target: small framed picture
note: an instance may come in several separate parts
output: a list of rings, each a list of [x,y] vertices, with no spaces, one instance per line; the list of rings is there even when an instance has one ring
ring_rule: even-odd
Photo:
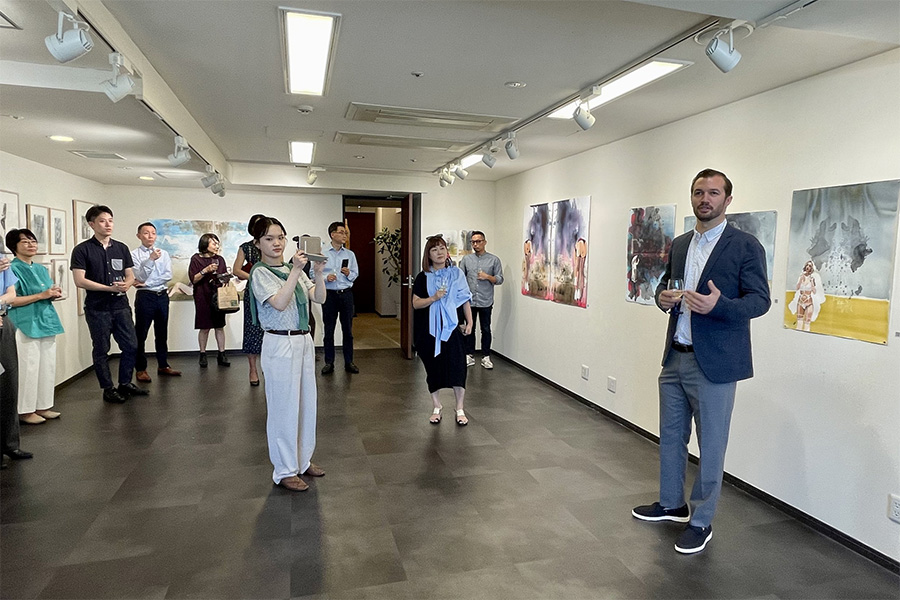
[[[62,209],[57,209],[51,208],[49,212],[50,217],[49,226],[49,254],[54,255],[62,255],[66,254],[66,211]]]
[[[28,204],[26,206],[26,214],[27,228],[33,232],[37,240],[37,254],[43,255],[48,253],[49,245],[49,209],[43,206]]]
[[[2,240],[5,240],[6,233],[11,230],[19,228],[18,194],[0,189],[0,245],[3,245]]]
[[[93,206],[93,203],[73,199],[73,213],[74,243],[76,245],[93,237],[94,233],[88,224],[84,214]]]
[[[58,300],[64,300],[68,298],[70,288],[69,263],[68,259],[52,259],[49,268],[52,282],[62,290],[62,295]]]

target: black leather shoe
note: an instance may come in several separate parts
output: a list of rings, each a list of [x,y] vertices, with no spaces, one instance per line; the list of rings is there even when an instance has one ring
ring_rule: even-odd
[[[217,365],[224,367],[230,367],[231,365],[226,356],[224,352],[219,352],[217,355]]]
[[[104,402],[121,404],[126,402],[127,398],[120,393],[116,388],[111,388],[103,390],[103,398]]]
[[[334,367],[333,363],[326,363],[322,369],[321,372],[323,375],[328,374],[330,374],[334,372]]]
[[[29,452],[24,451],[20,449],[13,450],[4,450],[3,453],[13,460],[24,460],[33,458],[33,454]]]
[[[201,352],[199,358],[199,366],[202,368],[206,368],[208,367],[208,363],[207,356],[205,352]]]
[[[0,455],[1,458],[2,456],[2,461],[0,461],[0,469],[4,470],[8,468],[10,460],[8,459],[6,455]]]
[[[145,396],[149,395],[149,391],[140,388],[130,381],[129,383],[125,384],[120,384],[118,387],[118,392],[122,395],[127,397],[130,396]]]
[[[359,372],[359,368],[352,362],[345,365],[345,371],[346,371],[353,374],[358,374]]]

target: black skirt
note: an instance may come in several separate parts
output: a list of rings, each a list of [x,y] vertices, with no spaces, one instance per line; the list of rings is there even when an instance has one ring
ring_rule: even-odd
[[[463,336],[459,328],[455,328],[448,341],[441,343],[441,351],[438,356],[434,356],[434,337],[428,334],[420,336],[416,344],[416,350],[425,367],[427,384],[430,394],[444,388],[460,387],[465,388],[467,375],[466,358]]]

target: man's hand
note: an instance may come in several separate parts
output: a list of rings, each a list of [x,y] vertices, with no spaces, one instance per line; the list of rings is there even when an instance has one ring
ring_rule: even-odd
[[[158,260],[161,256],[161,250],[156,248],[155,247],[149,255],[149,258],[154,261]]]
[[[326,281],[331,282],[335,281],[337,278],[335,274],[333,273],[329,273],[326,278]]]
[[[112,285],[113,291],[121,293],[125,293],[129,289],[129,285],[124,281],[115,281]]]
[[[482,280],[490,280],[490,276],[488,274],[481,270],[479,270],[477,274],[477,279]]]
[[[350,271],[348,267],[344,267],[341,269],[341,273],[346,276],[349,277],[350,273]]]
[[[471,335],[472,331],[473,325],[472,321],[467,321],[462,327],[464,335],[467,336]]]
[[[677,291],[671,290],[663,290],[658,297],[658,303],[660,307],[666,310],[670,309],[680,302],[680,297]]]
[[[707,295],[701,294],[695,291],[685,291],[683,297],[684,302],[691,312],[702,314],[708,314],[714,308],[718,301],[721,293],[711,279],[708,285],[711,292]]]

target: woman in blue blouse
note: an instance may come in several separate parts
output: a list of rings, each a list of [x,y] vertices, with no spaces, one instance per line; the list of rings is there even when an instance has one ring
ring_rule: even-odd
[[[52,410],[54,399],[56,364],[56,336],[64,331],[52,302],[62,296],[62,290],[52,283],[48,270],[42,264],[32,262],[37,252],[37,238],[29,229],[13,229],[7,233],[5,241],[7,246],[15,255],[10,267],[18,279],[16,286],[16,297],[11,303],[9,317],[17,327],[16,340],[19,367],[18,406],[19,418],[23,423],[38,424],[60,417],[60,413]]]

